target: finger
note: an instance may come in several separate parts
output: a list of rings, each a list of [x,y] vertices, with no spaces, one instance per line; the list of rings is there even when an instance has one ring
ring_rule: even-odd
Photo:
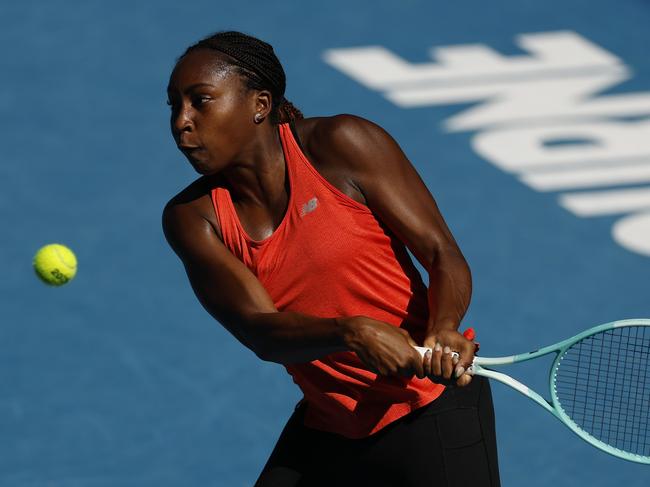
[[[459,377],[456,382],[456,384],[460,387],[464,387],[468,385],[472,380],[472,376],[469,374],[465,373]]]
[[[424,371],[426,376],[430,376],[432,373],[433,350],[435,348],[436,342],[435,337],[430,336],[425,339],[423,344],[424,348],[430,349],[432,352],[428,358],[423,356]]]
[[[436,376],[440,376],[442,373],[441,359],[442,357],[442,347],[440,343],[436,343],[436,344],[433,350],[431,362],[431,371],[432,375]]]
[[[423,358],[418,351],[414,347],[413,352],[413,357],[411,361],[412,363],[412,369],[415,374],[418,378],[422,379],[426,376],[424,372],[424,362]],[[427,352],[428,354],[428,349],[425,355],[425,357]]]
[[[423,372],[425,376],[429,376],[431,373],[432,368],[431,367],[433,351],[429,348],[424,355],[423,360]]]
[[[457,364],[455,364],[455,368],[454,373],[456,377],[460,377],[468,367],[470,367],[473,362],[474,358],[474,352],[475,350],[474,343],[468,340],[464,340],[463,343],[459,344],[460,355]]]
[[[411,346],[414,353],[412,353],[411,365],[411,369],[415,376],[421,379],[425,377],[424,372],[424,356],[426,352],[423,347],[419,347],[415,341],[407,334],[406,339],[409,345]]]
[[[419,359],[422,365],[423,373],[426,377],[430,372],[431,352],[431,348],[427,347],[414,346],[413,348],[418,352]]]
[[[451,379],[453,368],[453,364],[452,360],[451,349],[447,346],[445,346],[442,352],[443,352],[441,360],[442,372],[442,376],[447,379]]]

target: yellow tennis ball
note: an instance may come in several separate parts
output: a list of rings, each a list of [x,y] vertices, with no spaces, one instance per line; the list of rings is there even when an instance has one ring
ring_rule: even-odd
[[[36,273],[44,282],[50,285],[59,286],[67,283],[75,276],[77,269],[77,260],[75,254],[66,246],[59,244],[48,244],[39,249],[35,255],[33,261],[33,266]]]

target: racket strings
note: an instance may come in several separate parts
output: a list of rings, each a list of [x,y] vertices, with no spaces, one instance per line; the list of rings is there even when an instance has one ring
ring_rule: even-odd
[[[588,337],[571,346],[564,354],[556,370],[554,385],[557,397],[564,412],[583,430],[598,440],[624,451],[643,456],[650,456],[650,378],[647,371],[650,366],[650,326],[627,326],[608,330]]]

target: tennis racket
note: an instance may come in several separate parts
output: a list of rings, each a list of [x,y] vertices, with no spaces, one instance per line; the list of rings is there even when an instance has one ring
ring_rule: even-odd
[[[623,459],[650,465],[650,319],[632,319],[612,322],[591,328],[571,338],[531,352],[516,355],[492,358],[476,357],[469,371],[474,374],[497,380],[519,391],[552,414],[588,443],[610,454]],[[556,354],[549,376],[550,401],[506,374],[487,367],[511,364],[535,359],[550,354]],[[428,348],[416,347],[423,357]]]

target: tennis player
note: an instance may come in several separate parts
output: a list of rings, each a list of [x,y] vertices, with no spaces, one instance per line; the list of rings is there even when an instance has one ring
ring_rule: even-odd
[[[257,487],[316,486],[469,486],[499,486],[493,410],[488,382],[464,372],[473,359],[475,344],[457,331],[471,299],[471,271],[424,183],[392,137],[374,123],[352,115],[306,118],[285,98],[285,73],[270,44],[238,32],[219,32],[189,47],[175,65],[168,86],[172,133],[177,146],[201,176],[168,202],[162,217],[166,239],[182,261],[194,292],[205,309],[262,360],[283,364],[304,395],[289,420],[256,483]],[[407,252],[407,247],[430,274],[428,290]],[[433,348],[423,359],[413,345]]]

